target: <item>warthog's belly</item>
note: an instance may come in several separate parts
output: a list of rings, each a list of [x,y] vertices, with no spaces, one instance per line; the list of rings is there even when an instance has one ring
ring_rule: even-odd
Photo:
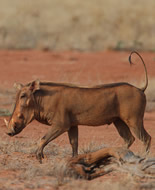
[[[73,125],[83,125],[94,126],[98,126],[106,124],[110,124],[117,118],[113,116],[96,115],[91,115],[81,114],[82,115],[78,115],[72,118],[74,119],[72,121]]]

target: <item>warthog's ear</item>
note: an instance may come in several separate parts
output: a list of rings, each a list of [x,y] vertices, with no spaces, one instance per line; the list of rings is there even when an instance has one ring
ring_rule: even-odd
[[[24,86],[22,84],[18,83],[14,83],[14,88],[17,90],[22,90],[20,89]]]
[[[32,92],[33,93],[38,90],[40,89],[40,81],[38,79],[34,81],[30,84],[29,88]]]

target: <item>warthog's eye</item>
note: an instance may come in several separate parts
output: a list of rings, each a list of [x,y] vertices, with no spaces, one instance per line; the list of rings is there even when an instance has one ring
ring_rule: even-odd
[[[21,119],[22,119],[24,118],[23,114],[19,113],[21,114],[18,114],[18,118]]]
[[[23,94],[22,93],[20,97],[21,99],[26,97],[26,94],[24,93]]]

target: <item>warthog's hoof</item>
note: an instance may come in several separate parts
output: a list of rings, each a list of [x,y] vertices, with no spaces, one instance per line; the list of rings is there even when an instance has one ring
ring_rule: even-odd
[[[41,164],[42,162],[42,158],[44,158],[44,156],[43,152],[37,151],[36,154],[36,158]]]

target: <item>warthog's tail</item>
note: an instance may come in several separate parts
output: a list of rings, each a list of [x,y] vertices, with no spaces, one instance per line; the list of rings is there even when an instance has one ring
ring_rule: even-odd
[[[135,51],[132,51],[129,57],[129,60],[130,64],[134,64],[133,63],[131,60],[131,56],[133,53],[137,54],[140,58],[144,66],[145,72],[145,82],[146,80],[145,85],[143,88],[140,89],[144,92],[145,91],[148,85],[148,78],[146,66],[143,59],[139,53]]]

